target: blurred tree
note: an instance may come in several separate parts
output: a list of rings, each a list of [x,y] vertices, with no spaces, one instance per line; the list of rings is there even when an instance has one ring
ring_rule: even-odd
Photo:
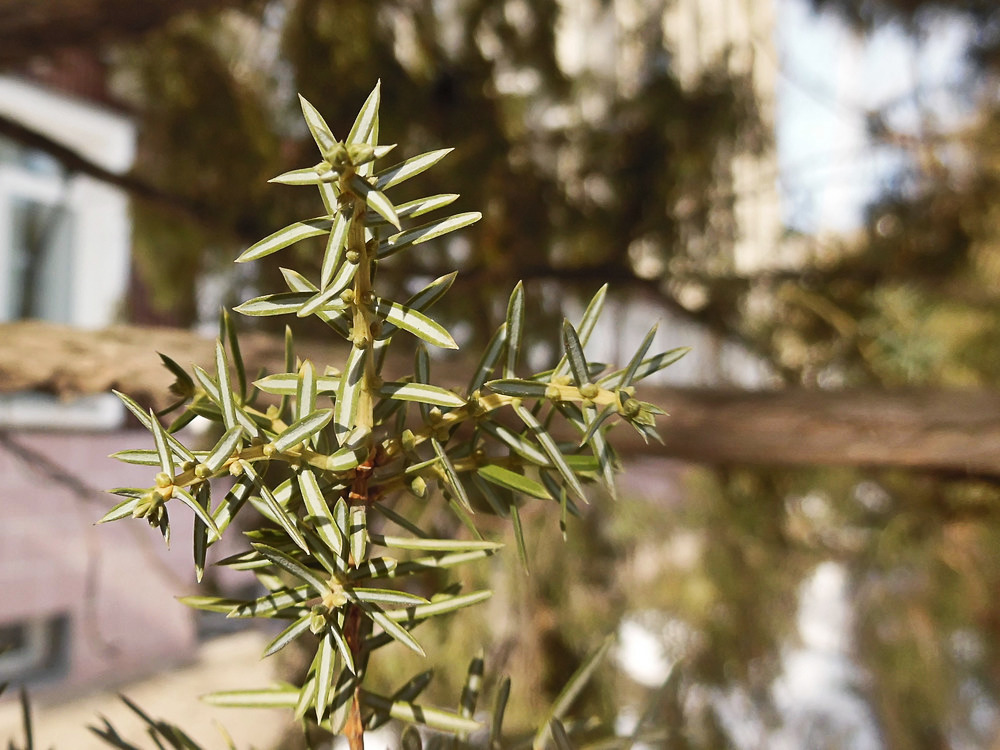
[[[106,34],[123,40],[101,54],[110,69],[110,90],[136,112],[143,136],[135,172],[152,185],[138,211],[137,268],[163,320],[184,324],[194,319],[194,277],[292,215],[291,200],[265,189],[263,177],[299,163],[307,142],[294,118],[297,90],[334,112],[348,112],[370,79],[381,77],[395,112],[424,112],[419,126],[404,123],[394,137],[408,154],[446,141],[460,144],[442,172],[441,184],[459,185],[464,204],[487,207],[487,218],[461,283],[484,288],[485,294],[465,295],[467,309],[452,311],[485,332],[498,315],[485,300],[520,277],[528,280],[531,306],[558,315],[544,282],[591,289],[603,280],[638,281],[627,252],[639,237],[671,256],[686,254],[681,236],[705,236],[702,246],[724,248],[732,242],[728,228],[709,221],[710,206],[726,195],[727,154],[761,138],[747,81],[726,75],[722,63],[693,88],[681,87],[671,71],[661,32],[641,46],[640,77],[628,91],[616,89],[613,76],[567,75],[559,64],[555,31],[562,19],[556,0],[537,3],[327,2],[300,0],[293,2],[243,3],[239,10],[176,16],[135,43],[127,37],[145,26],[110,24]],[[87,29],[109,9],[94,1],[79,22],[79,43],[94,42]],[[431,274],[445,265],[436,254],[469,250],[430,247],[418,272]],[[36,32],[62,44],[68,33],[50,18]],[[178,205],[198,236],[177,231]],[[147,23],[163,22],[164,9],[151,3]],[[681,265],[704,267],[705,257]],[[585,94],[591,111],[580,107]]]
[[[563,3],[405,0],[192,2],[148,4],[144,23],[87,23],[52,14],[32,32],[31,47],[0,34],[0,63],[21,64],[47,42],[101,45],[113,91],[133,107],[143,132],[136,181],[124,183],[138,193],[136,264],[156,318],[185,325],[197,317],[197,279],[222,269],[241,247],[301,214],[297,193],[265,185],[266,178],[307,160],[308,135],[297,126],[295,91],[320,104],[336,131],[346,129],[336,114],[353,112],[377,76],[386,90],[385,119],[403,156],[450,142],[459,146],[434,175],[461,192],[464,206],[485,211],[475,244],[431,246],[408,274],[430,276],[449,266],[443,256],[467,256],[459,282],[469,290],[445,315],[465,322],[468,336],[483,335],[502,316],[496,293],[524,277],[535,314],[561,315],[560,296],[612,279],[623,298],[636,292],[761,354],[784,383],[810,385],[998,386],[1000,305],[1000,100],[1000,9],[994,0],[813,0],[814,7],[847,20],[864,34],[898,23],[919,39],[933,33],[940,18],[959,18],[970,28],[969,75],[962,85],[970,116],[946,127],[926,113],[919,129],[900,129],[888,112],[868,112],[872,148],[894,148],[904,166],[869,209],[863,233],[843,240],[800,238],[808,251],[801,267],[738,274],[722,259],[733,240],[731,222],[718,222],[718,207],[731,204],[730,156],[767,146],[749,81],[729,74],[722,60],[692,87],[680,86],[659,26],[645,26],[635,85],[616,88],[613,77],[563,69],[557,50]],[[844,567],[853,616],[847,637],[864,674],[848,686],[864,698],[881,745],[896,750],[987,746],[996,739],[1000,706],[1000,613],[995,605],[998,491],[995,481],[951,471],[749,471],[727,467],[693,473],[686,507],[622,506],[603,528],[590,517],[572,530],[598,543],[592,562],[599,573],[670,548],[686,533],[698,539],[696,562],[662,559],[637,593],[624,581],[595,575],[577,590],[549,590],[532,580],[530,593],[572,619],[601,608],[634,613],[659,609],[681,624],[689,644],[661,710],[678,728],[677,747],[722,747],[725,698],[744,695],[762,726],[780,726],[772,691],[795,631],[795,608],[804,584],[824,560]],[[557,632],[549,644],[559,670],[569,669],[574,650]],[[638,242],[653,248],[655,273],[640,267],[629,251]],[[855,747],[831,728],[811,747]],[[511,661],[538,662],[539,644],[527,644]],[[115,3],[77,3],[99,20]],[[700,289],[699,304],[683,303],[678,290]],[[227,9],[166,19],[195,6]],[[30,4],[0,1],[0,30],[7,11]],[[559,555],[544,549],[539,564],[559,566]],[[544,667],[527,682],[544,689]],[[231,281],[272,287],[267,278]],[[402,118],[420,111],[419,126]]]
[[[126,0],[50,0],[41,4],[30,0],[1,0],[0,5],[0,66],[21,65],[32,58],[49,56],[65,47],[96,46],[155,30],[175,15],[193,10],[217,10],[230,6],[249,5],[255,0],[149,0],[140,4]]]
[[[873,33],[892,24],[919,40],[931,37],[944,19],[961,25],[968,37],[966,77],[952,82],[950,94],[968,114],[940,117],[926,101],[930,92],[912,92],[917,123],[901,122],[891,109],[868,112],[870,149],[893,153],[902,166],[867,210],[865,226],[858,236],[821,243],[806,237],[814,259],[802,268],[750,278],[707,278],[711,299],[744,335],[754,338],[787,380],[811,385],[952,386],[997,388],[1000,358],[995,332],[1000,321],[997,200],[1000,176],[1000,101],[995,94],[1000,68],[1000,7],[994,2],[952,2],[929,0],[814,0],[814,6],[847,19],[861,33]],[[994,597],[985,594],[996,586],[995,528],[1000,496],[996,481],[928,472],[825,474],[808,478],[799,492],[775,490],[757,497],[758,508],[776,493],[789,503],[781,522],[814,556],[844,566],[851,620],[845,633],[856,662],[864,671],[847,682],[865,699],[877,746],[903,750],[935,750],[946,747],[995,747],[998,740],[997,710],[1000,688],[995,662],[998,637]],[[739,576],[715,576],[733,587],[719,599],[739,602]],[[729,512],[720,516],[737,528],[749,528],[740,514]],[[777,575],[759,578],[762,595],[781,580]],[[766,608],[742,616],[751,621],[764,621]],[[857,747],[857,736],[827,747]],[[723,497],[737,498],[734,488],[722,484]],[[787,552],[780,554],[782,568],[797,557]],[[782,549],[774,543],[765,548],[770,555]]]

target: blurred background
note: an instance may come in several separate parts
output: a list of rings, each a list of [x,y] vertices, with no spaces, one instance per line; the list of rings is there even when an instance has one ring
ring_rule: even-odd
[[[1000,10],[993,0],[198,0],[0,0],[0,321],[0,641],[0,682],[28,683],[50,718],[97,689],[147,690],[154,671],[194,669],[212,646],[209,674],[225,673],[218,623],[200,620],[171,601],[192,588],[184,544],[168,555],[150,529],[91,525],[111,503],[100,491],[132,482],[129,468],[103,461],[132,435],[109,383],[156,401],[169,383],[145,375],[156,348],[185,363],[207,358],[219,308],[281,287],[278,255],[247,268],[230,263],[249,244],[292,221],[323,212],[313,191],[266,184],[267,178],[318,160],[297,108],[301,92],[342,135],[377,79],[382,81],[382,134],[404,156],[451,145],[456,151],[419,181],[421,193],[460,192],[459,209],[485,213],[478,225],[383,269],[379,282],[398,297],[457,266],[462,272],[435,314],[473,352],[502,320],[511,286],[523,278],[533,324],[529,362],[542,368],[557,346],[560,319],[576,316],[601,284],[611,282],[606,325],[594,336],[594,358],[615,362],[660,319],[655,348],[694,347],[646,392],[673,414],[661,422],[665,446],[625,442],[621,498],[595,502],[560,541],[557,516],[543,507],[529,517],[530,577],[512,560],[485,572],[499,595],[458,638],[439,633],[437,701],[455,701],[469,657],[485,643],[489,686],[504,672],[513,675],[512,721],[527,727],[602,635],[618,632],[616,652],[584,701],[627,734],[649,705],[669,748],[793,748],[922,750],[1000,748],[1000,267]],[[291,248],[298,269],[320,264],[316,245]],[[267,342],[267,320],[240,324]],[[277,669],[287,675],[300,668],[291,654]],[[148,570],[139,588],[127,573]]]

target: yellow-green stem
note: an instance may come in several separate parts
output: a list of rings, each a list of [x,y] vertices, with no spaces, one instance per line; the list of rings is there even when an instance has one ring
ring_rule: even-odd
[[[352,217],[347,242],[347,252],[358,259],[358,266],[354,278],[353,346],[367,349],[356,415],[354,422],[355,426],[367,428],[370,436],[374,426],[374,410],[378,388],[375,360],[372,351],[375,333],[373,307],[374,296],[372,286],[371,269],[372,265],[365,239],[365,216],[367,208],[363,199],[354,195]],[[364,730],[361,715],[360,682],[355,689],[344,733],[351,750],[364,750]],[[349,610],[346,631],[347,643],[357,664],[360,660],[361,653],[360,622],[360,611],[353,605]],[[350,503],[359,502],[367,504],[369,467],[365,473],[357,475],[348,498]],[[363,564],[364,560],[353,560],[355,567]],[[342,194],[351,195],[345,190]]]
[[[371,353],[375,332],[372,308],[373,294],[371,274],[371,260],[365,240],[365,216],[367,208],[363,199],[354,196],[352,218],[347,243],[347,251],[357,253],[358,265],[354,279],[353,346],[367,348],[369,353],[365,360],[365,373],[361,386],[355,425],[372,430],[374,426],[374,408],[377,392],[377,381],[374,358]]]

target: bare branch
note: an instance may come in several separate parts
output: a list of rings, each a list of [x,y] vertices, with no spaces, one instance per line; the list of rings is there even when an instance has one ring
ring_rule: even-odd
[[[153,203],[204,225],[215,226],[210,217],[210,213],[201,206],[182,197],[162,190],[154,185],[128,174],[120,174],[109,170],[87,158],[78,152],[47,136],[26,126],[18,121],[0,114],[0,135],[27,147],[41,151],[56,159],[68,172],[86,175],[123,190],[133,197]]]

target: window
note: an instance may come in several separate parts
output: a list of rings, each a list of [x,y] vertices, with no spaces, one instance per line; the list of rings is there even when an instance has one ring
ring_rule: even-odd
[[[65,178],[57,171],[32,168],[32,161],[24,157],[11,159],[12,154],[0,149],[0,319],[7,320],[37,318],[64,323],[72,322],[73,244],[73,216],[66,206],[67,187]]]
[[[68,667],[68,653],[69,617],[63,614],[39,616],[14,622],[0,623],[0,682],[53,678],[64,674]]]
[[[12,164],[32,173],[41,174],[59,175],[62,170],[57,160],[47,154],[36,149],[29,148],[9,139],[0,137],[0,164]]]
[[[127,287],[131,224],[126,196],[109,185],[80,173],[69,174],[59,161],[43,152],[0,137],[0,322],[32,318],[90,329],[111,325]],[[22,122],[116,174],[127,171],[134,157],[135,126],[128,118],[86,101],[58,94],[21,80],[0,75],[0,114]],[[121,427],[123,406],[111,394],[99,394],[64,402],[48,393],[0,393],[0,428],[101,430]]]
[[[70,284],[73,272],[72,261],[71,214],[59,204],[48,204],[27,198],[13,197],[8,201],[9,221],[9,262],[7,306],[4,316],[8,320],[36,318],[63,323],[71,322],[71,291]]]

